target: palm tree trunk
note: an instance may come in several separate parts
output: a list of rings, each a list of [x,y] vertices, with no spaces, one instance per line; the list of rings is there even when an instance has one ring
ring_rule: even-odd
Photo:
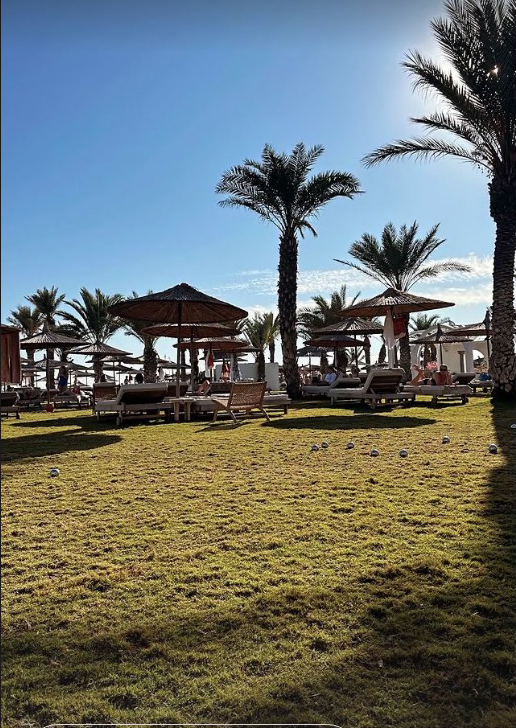
[[[328,361],[326,352],[323,350],[321,350],[320,359],[320,373],[322,378],[327,372],[328,366]]]
[[[298,256],[298,243],[294,234],[280,238],[278,274],[278,301],[280,332],[282,344],[283,366],[288,395],[293,399],[301,399],[301,384],[297,361],[297,278]]]
[[[93,359],[93,366],[95,382],[100,382],[103,372],[103,363],[101,358],[96,355]]]
[[[256,355],[256,361],[258,369],[257,374],[259,381],[265,381],[265,356],[263,351],[258,351]]]
[[[27,350],[27,357],[28,365],[29,367],[33,367],[35,362],[35,354],[34,350]],[[30,381],[30,386],[34,387],[35,380],[34,375],[35,374],[31,373],[29,381]]]
[[[191,361],[190,361],[192,377],[194,382],[198,381],[199,377],[199,365],[198,350],[194,347],[190,352],[190,357]]]
[[[156,382],[157,376],[157,353],[152,341],[145,341],[144,346],[143,358],[144,360],[144,381],[150,383]]]
[[[386,357],[386,347],[385,343],[382,343],[378,356],[378,364],[382,364],[385,363]]]
[[[514,347],[514,324],[515,320],[514,301],[514,281],[516,238],[516,181],[507,181],[494,178],[490,185],[491,214],[496,224],[496,234],[494,255],[493,276],[492,337],[492,350],[490,362],[490,372],[494,382],[493,399],[516,399],[516,359]]]
[[[269,343],[269,359],[270,363],[273,363],[275,358],[275,342],[274,340]]]
[[[365,346],[364,349],[365,363],[366,367],[370,367],[371,361],[370,350],[370,346]],[[364,337],[364,341],[369,344],[370,342],[369,338],[367,335]]]

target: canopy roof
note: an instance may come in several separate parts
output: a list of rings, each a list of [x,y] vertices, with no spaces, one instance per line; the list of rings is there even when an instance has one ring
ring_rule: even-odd
[[[155,324],[143,329],[142,333],[159,337],[160,336],[173,338],[177,338],[181,332],[181,338],[220,337],[235,336],[240,332],[237,328],[217,323],[192,323],[179,326],[176,324],[168,324]]]
[[[128,299],[114,305],[109,308],[110,313],[126,318],[141,320],[157,323],[207,323],[238,320],[247,316],[247,311],[207,295],[185,283],[181,283],[167,290],[132,299]]]
[[[344,335],[332,335],[328,334],[328,335],[315,338],[307,342],[309,345],[321,348],[335,348],[358,347],[368,347],[370,344],[360,340]]]
[[[70,361],[66,361],[64,362],[59,360],[51,359],[47,361],[50,369],[57,369],[63,366],[67,369],[72,370],[85,370],[88,368],[86,366]],[[35,363],[34,366],[39,370],[46,370],[47,359],[43,359]]]
[[[232,338],[200,338],[192,342],[185,340],[179,345],[181,349],[187,350],[192,348],[226,352],[240,352],[253,350],[247,342],[240,339]],[[177,348],[178,344],[173,345]]]
[[[101,357],[105,355],[127,355],[131,352],[124,351],[100,342],[88,343],[70,350],[74,353],[84,355],[91,355]]]
[[[20,342],[20,348],[29,349],[38,350],[36,349],[69,348],[82,346],[86,345],[81,340],[66,336],[56,332],[44,331],[25,339]]]
[[[345,319],[341,322],[317,329],[312,332],[313,336],[317,335],[334,334],[343,334],[360,333],[361,335],[374,334],[381,334],[383,331],[383,326],[375,324],[374,322],[359,318],[352,318],[348,319]]]
[[[377,296],[341,310],[338,314],[344,318],[352,318],[362,316],[371,316],[386,315],[390,312],[399,314],[436,309],[453,306],[453,303],[422,297],[406,292],[399,291],[393,288],[388,288],[381,294]]]

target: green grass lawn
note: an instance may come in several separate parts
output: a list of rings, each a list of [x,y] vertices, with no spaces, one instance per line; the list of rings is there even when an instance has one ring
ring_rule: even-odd
[[[3,424],[4,726],[41,726],[53,722],[326,722],[354,728],[506,728],[516,723],[515,694],[511,681],[514,665],[515,543],[515,487],[516,413],[508,408],[493,411],[489,399],[478,397],[466,405],[426,406],[372,412],[313,404],[301,406],[267,424],[258,418],[235,428],[229,423],[135,424],[118,431],[109,420],[98,423],[86,412],[31,413]],[[329,449],[310,453],[310,445],[328,439]],[[493,440],[501,446],[497,455],[487,453]],[[60,467],[60,478],[48,477],[52,466]],[[410,452],[406,461],[397,455],[403,446]],[[381,451],[377,459],[368,454],[373,446]],[[451,437],[450,445],[441,444],[443,434]]]

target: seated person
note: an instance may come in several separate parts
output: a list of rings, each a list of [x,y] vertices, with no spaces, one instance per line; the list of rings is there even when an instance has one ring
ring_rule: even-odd
[[[200,396],[207,395],[211,385],[209,380],[207,379],[209,378],[204,378],[198,385],[195,394]]]
[[[435,372],[432,378],[432,383],[438,386],[451,385],[452,381],[451,373],[448,371],[448,367],[445,365],[441,365],[438,372]]]
[[[482,372],[478,375],[477,379],[480,381],[490,381],[491,379],[491,375],[487,372]]]
[[[336,369],[332,366],[330,366],[327,373],[324,378],[324,382],[327,384],[332,384],[337,378],[337,374]]]
[[[421,366],[415,365],[411,368],[416,372],[414,376],[409,383],[411,385],[418,385],[423,383],[425,379],[425,371]]]
[[[135,380],[135,384],[143,384],[144,382],[144,377],[142,373],[140,372],[139,372],[135,375],[134,382]]]
[[[68,379],[68,375],[66,367],[64,365],[59,368],[58,377],[58,392],[63,395],[67,389]]]
[[[314,385],[318,385],[322,383],[321,380],[321,378],[319,374],[314,374],[311,379],[311,384]]]

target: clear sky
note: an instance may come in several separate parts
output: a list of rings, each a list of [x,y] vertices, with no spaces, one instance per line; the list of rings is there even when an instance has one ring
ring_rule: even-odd
[[[326,295],[345,282],[351,294],[375,295],[381,288],[333,262],[365,231],[378,235],[389,220],[398,225],[418,220],[424,231],[438,221],[446,241],[441,256],[470,260],[472,273],[424,284],[414,291],[457,301],[457,307],[442,312],[462,324],[482,319],[491,294],[490,279],[494,229],[489,215],[486,178],[473,168],[452,160],[422,164],[408,160],[365,170],[360,158],[378,145],[413,133],[409,118],[432,106],[431,101],[413,93],[410,80],[399,64],[411,47],[439,56],[428,22],[443,11],[441,0],[261,0],[255,3],[231,0],[2,0],[2,319],[35,288],[55,285],[70,298],[76,297],[81,286],[125,294],[162,290],[183,281],[250,310],[273,310],[276,300],[277,235],[275,229],[257,221],[249,211],[219,208],[214,188],[223,171],[246,158],[258,158],[265,142],[288,152],[298,140],[327,148],[318,168],[351,171],[359,178],[365,194],[354,200],[337,200],[323,210],[316,224],[319,237],[301,243],[299,302],[305,305],[317,292]],[[128,349],[128,338],[118,333],[111,342]],[[160,353],[170,353],[170,342],[161,339]]]

